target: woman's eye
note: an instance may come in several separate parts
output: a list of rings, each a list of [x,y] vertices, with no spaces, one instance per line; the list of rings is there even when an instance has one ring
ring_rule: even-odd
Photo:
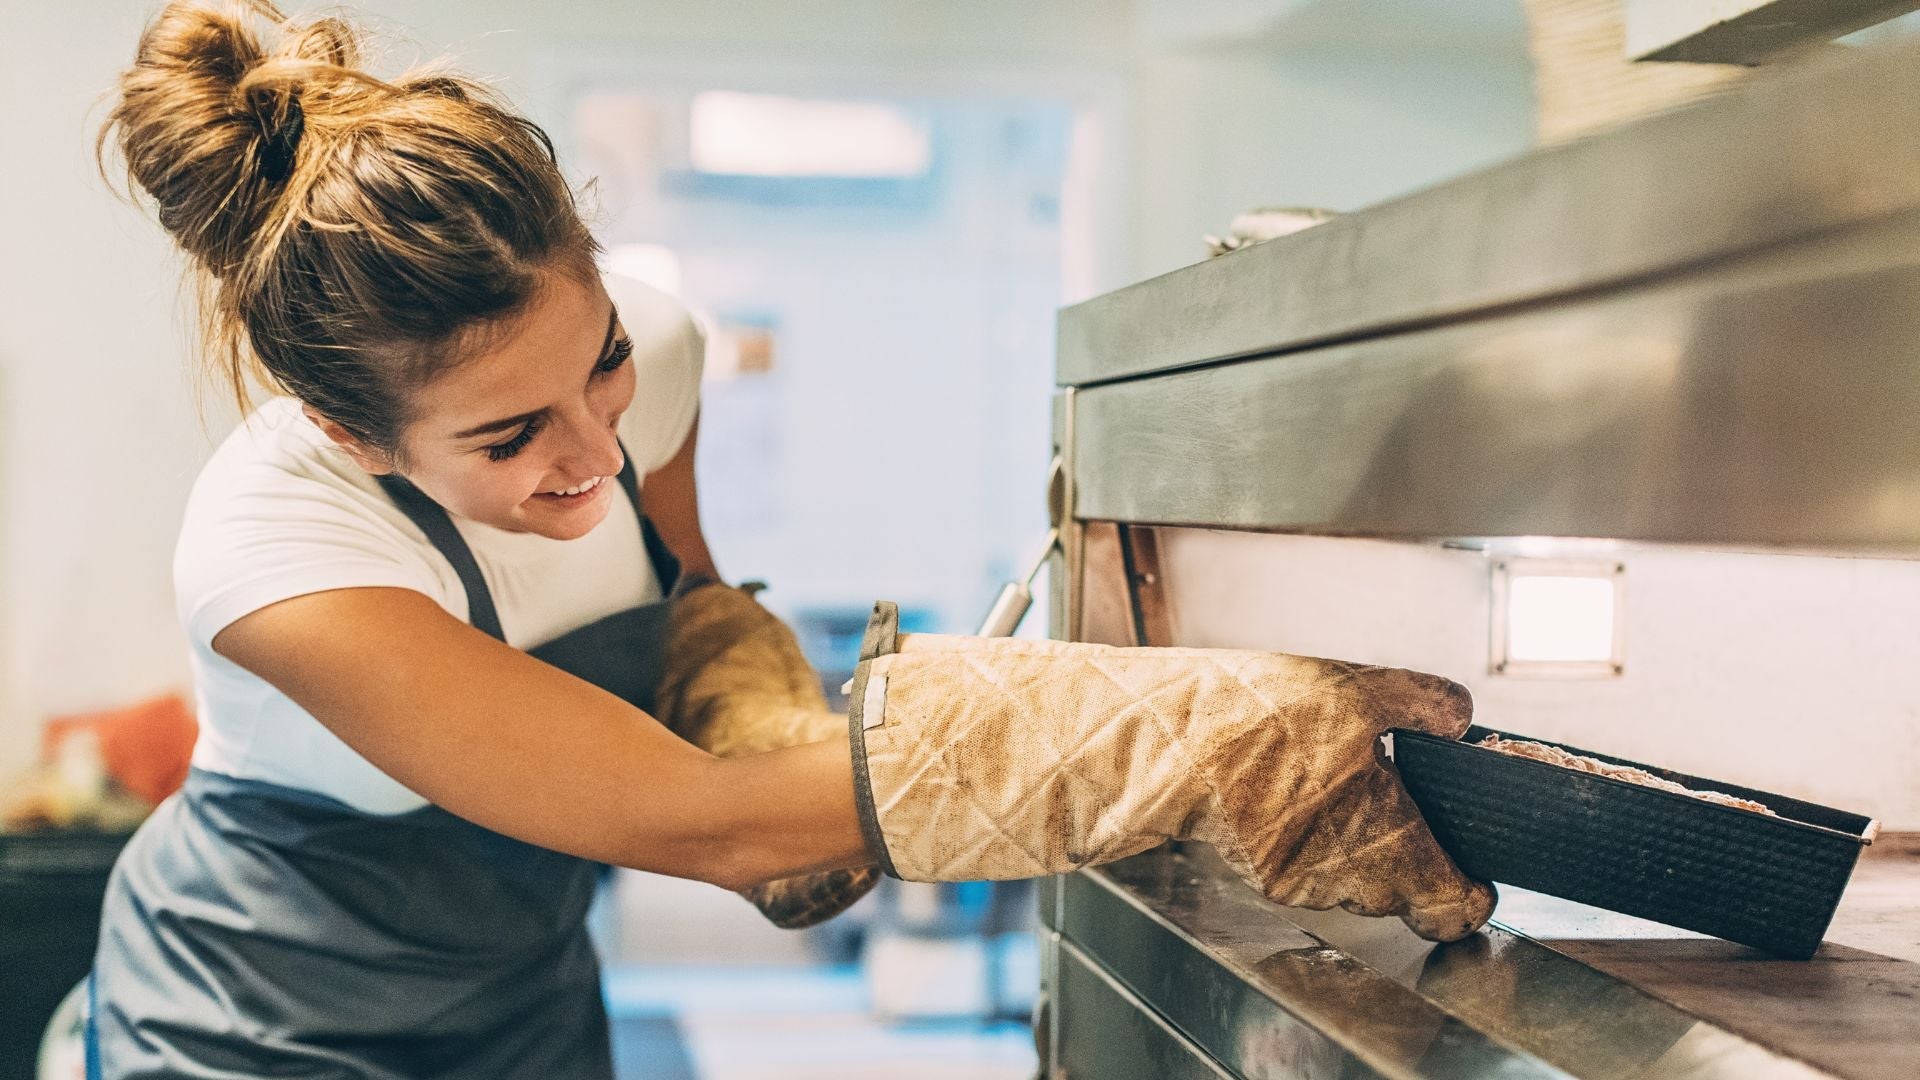
[[[510,439],[503,443],[487,446],[486,451],[489,459],[496,462],[506,460],[516,455],[530,442],[541,426],[541,420],[535,419],[529,421]]]
[[[610,354],[597,366],[597,370],[602,373],[612,373],[625,364],[632,354],[633,346],[631,338],[623,337],[616,341]]]
[[[513,457],[526,447],[542,427],[544,422],[536,418],[525,425],[511,438],[502,443],[492,445],[485,448],[488,458],[496,463]],[[616,341],[609,355],[596,366],[596,372],[611,373],[616,371],[630,359],[633,349],[631,338],[623,337]]]

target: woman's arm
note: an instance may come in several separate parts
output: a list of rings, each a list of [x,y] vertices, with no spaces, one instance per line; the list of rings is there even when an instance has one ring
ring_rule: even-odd
[[[353,588],[310,594],[275,603],[239,619],[214,637],[215,650],[278,688],[375,765],[430,801],[477,824],[534,844],[602,861],[738,889],[791,874],[863,865],[870,861],[857,825],[848,748],[838,740],[723,761],[698,750],[628,703],[470,627],[418,592],[391,588]]]
[[[719,580],[719,575],[701,529],[699,518],[694,465],[699,423],[697,413],[686,438],[671,460],[644,479],[643,496],[646,512],[654,523],[663,541],[681,562],[683,576],[696,581],[704,579]]]

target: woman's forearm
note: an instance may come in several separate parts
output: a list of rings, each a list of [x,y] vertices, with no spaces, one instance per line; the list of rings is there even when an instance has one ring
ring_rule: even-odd
[[[713,883],[737,889],[796,874],[866,865],[873,861],[862,838],[854,802],[850,756],[844,738],[713,762],[712,783],[703,800],[718,848],[700,877]]]
[[[752,884],[801,870],[865,864],[853,802],[850,757],[844,739],[751,757],[722,760],[691,746],[632,705],[479,632],[449,615],[432,600],[411,590],[366,588],[316,593],[271,605],[238,620],[215,639],[215,650],[275,685],[382,770],[440,807],[508,836],[586,858],[724,885]]]

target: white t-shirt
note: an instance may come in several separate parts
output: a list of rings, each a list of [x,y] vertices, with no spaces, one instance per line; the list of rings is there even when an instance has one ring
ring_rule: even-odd
[[[265,403],[227,437],[201,471],[190,494],[174,560],[177,613],[189,639],[200,727],[193,764],[211,771],[323,794],[370,813],[391,814],[419,808],[426,801],[366,760],[273,686],[213,651],[210,643],[219,631],[248,613],[291,597],[345,587],[389,586],[419,590],[462,621],[468,618],[467,597],[454,569],[368,475],[306,418],[296,400],[280,396]],[[600,618],[662,596],[625,493],[616,490],[607,517],[587,535],[569,542],[509,531],[453,516],[490,589],[508,643],[527,650]],[[641,282],[609,275],[603,280],[634,346],[636,393],[619,429],[640,478],[666,464],[684,441],[696,414],[704,353],[704,335],[679,302]]]

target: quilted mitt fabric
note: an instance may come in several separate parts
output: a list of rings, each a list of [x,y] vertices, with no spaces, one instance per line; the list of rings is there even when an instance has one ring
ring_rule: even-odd
[[[838,738],[846,731],[846,718],[828,710],[819,682],[789,628],[742,590],[714,582],[694,589],[675,599],[671,615],[665,668],[657,700],[659,719],[678,735],[716,756],[729,757]],[[815,925],[841,912],[873,888],[879,875],[872,866],[785,878],[741,891],[777,927],[798,928]]]
[[[863,749],[870,847],[878,834],[893,871],[910,881],[1038,877],[1119,859],[1176,838],[1210,842],[1236,871],[1271,900],[1288,905],[1400,916],[1422,936],[1447,941],[1473,933],[1492,912],[1493,890],[1463,876],[1436,843],[1381,752],[1380,736],[1391,727],[1409,727],[1457,738],[1469,725],[1471,702],[1465,689],[1436,675],[1265,652],[1182,648],[1124,648],[1087,644],[915,634],[894,637],[892,653],[867,659],[857,707],[856,774]]]

